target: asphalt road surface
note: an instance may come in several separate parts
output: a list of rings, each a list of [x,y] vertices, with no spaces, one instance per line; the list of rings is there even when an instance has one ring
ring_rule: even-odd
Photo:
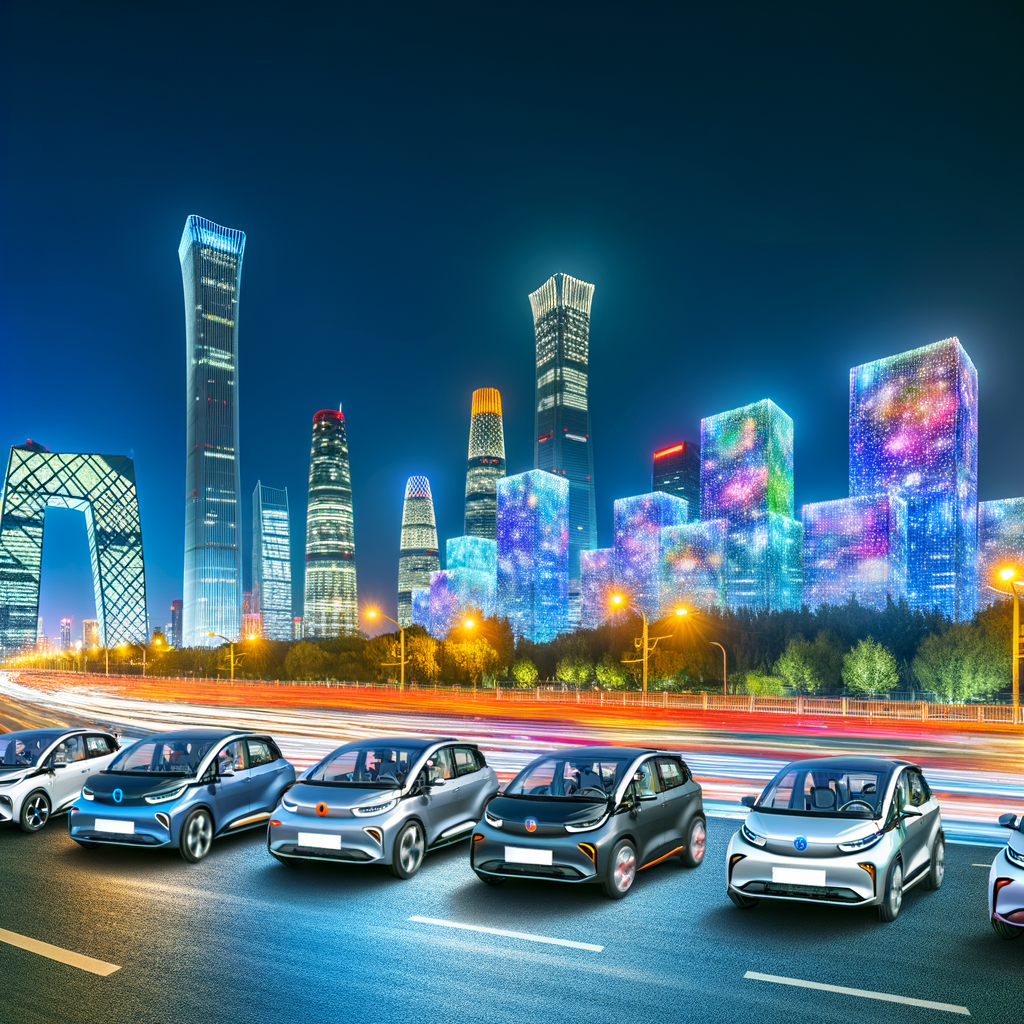
[[[985,889],[992,848],[949,846],[945,885],[937,892],[914,888],[895,923],[881,924],[873,910],[774,904],[740,912],[725,897],[723,854],[736,822],[710,819],[706,861],[693,871],[671,861],[644,871],[625,900],[611,901],[596,887],[514,880],[494,889],[479,882],[469,869],[466,843],[431,854],[413,880],[397,881],[383,868],[320,864],[287,869],[268,857],[263,830],[218,840],[203,863],[188,865],[175,852],[109,847],[87,852],[68,840],[63,816],[36,835],[0,828],[0,1018],[5,1022],[301,1022],[587,1022],[900,1022],[956,1020],[967,1010],[976,1021],[1017,1021],[1021,1015],[1023,943],[999,940],[986,921]],[[750,973],[941,1004],[924,1006],[746,977]],[[25,938],[104,963],[76,967],[22,947]],[[495,934],[487,929],[525,933],[533,938]]]

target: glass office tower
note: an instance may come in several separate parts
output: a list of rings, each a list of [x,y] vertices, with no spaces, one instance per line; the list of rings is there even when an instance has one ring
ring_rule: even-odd
[[[239,638],[242,594],[240,535],[239,416],[237,397],[239,289],[245,240],[243,231],[222,227],[196,215],[188,217],[178,250],[184,289],[187,373],[187,400],[186,503],[183,629],[185,646],[217,645],[223,641],[207,634],[220,634],[233,640]]]
[[[505,475],[505,459],[500,392],[492,388],[484,388],[473,391],[467,472],[464,535],[481,537],[492,540],[496,539],[496,481]]]
[[[255,610],[260,617],[262,635],[269,639],[286,641],[291,638],[292,606],[291,561],[288,494],[286,488],[270,488],[258,481],[252,497],[253,517],[252,577]]]
[[[308,494],[304,590],[303,636],[307,638],[326,638],[344,634],[356,634],[358,627],[357,594],[352,492],[349,458],[344,416],[340,410],[326,409],[314,415]]]
[[[589,405],[589,323],[594,286],[561,273],[555,275],[530,296],[535,328],[536,346],[535,447],[534,466],[565,479],[569,486],[569,626],[576,626],[580,620],[580,551],[597,548],[597,536],[592,444]]]
[[[692,442],[679,442],[675,444],[655,452],[653,456],[652,491],[661,491],[686,500],[688,504],[689,521],[698,521],[700,512],[700,446]]]
[[[404,501],[400,547],[398,581],[398,604],[397,619],[401,625],[407,627],[413,623],[412,590],[430,586],[431,573],[440,570],[438,542],[432,496],[428,478],[421,476],[413,476],[407,482]]]

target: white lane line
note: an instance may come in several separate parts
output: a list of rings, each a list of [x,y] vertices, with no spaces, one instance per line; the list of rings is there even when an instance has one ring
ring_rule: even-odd
[[[745,979],[755,980],[866,998],[943,1011],[970,1016],[970,1012],[966,1007],[934,1001],[826,984],[799,979],[769,975],[751,971],[747,971],[744,976]]]
[[[37,940],[0,928],[0,941],[100,976],[107,976],[121,969],[120,966],[114,965]]]
[[[604,945],[599,945],[502,929],[493,928],[419,916],[412,916],[408,920],[414,922],[495,935],[542,943],[600,952],[604,949]]]
[[[978,868],[990,868],[992,864],[988,863],[974,863],[970,865]]]

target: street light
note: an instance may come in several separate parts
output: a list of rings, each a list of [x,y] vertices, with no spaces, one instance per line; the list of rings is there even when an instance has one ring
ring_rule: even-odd
[[[241,660],[242,654],[236,660],[234,653],[234,641],[220,634],[210,631],[207,635],[211,637],[216,637],[222,639],[230,645],[229,659],[230,661],[230,679],[233,683],[236,662]]]
[[[719,643],[714,641],[709,641],[710,644],[717,647],[722,651],[723,659],[723,695],[727,696],[728,692],[727,685],[727,665],[725,648]]]
[[[387,620],[399,627],[400,635],[400,661],[397,663],[382,663],[382,667],[400,667],[400,691],[404,691],[404,683],[405,667],[408,662],[405,656],[405,638],[404,627],[396,620],[384,614],[376,609],[369,609],[366,613],[368,619],[382,618]]]
[[[1004,583],[1008,583],[1011,588],[1011,592],[996,591],[1004,594],[1012,592],[1013,604],[1013,619],[1011,643],[1012,687],[1013,717],[1015,724],[1019,714],[1019,682],[1020,636],[1019,594],[1018,587],[1022,584],[1016,579],[1017,571],[1009,566],[999,571],[998,576]],[[998,588],[989,588],[995,590]]]
[[[635,649],[641,652],[641,657],[637,659],[623,659],[623,663],[642,663],[642,691],[645,695],[648,690],[648,659],[660,640],[669,638],[669,635],[654,637],[649,637],[648,626],[648,621],[644,612],[621,593],[614,593],[609,597],[609,602],[615,609],[624,611],[631,610],[635,612],[641,617],[642,625],[642,636],[634,639]],[[674,611],[677,616],[687,615],[687,609],[680,607]]]

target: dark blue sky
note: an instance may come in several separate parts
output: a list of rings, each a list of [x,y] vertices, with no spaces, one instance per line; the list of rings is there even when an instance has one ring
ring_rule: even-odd
[[[600,543],[610,542],[612,500],[649,489],[652,450],[698,433],[700,417],[770,396],[796,420],[796,504],[846,496],[848,369],[855,364],[957,334],[978,368],[980,387],[980,494],[983,500],[1024,494],[1018,410],[1024,369],[1022,342],[1024,14],[1018,4],[820,5],[710,4],[643,9],[541,5],[324,5],[318,15],[294,5],[67,3],[9,0],[0,7],[2,174],[0,181],[0,440],[4,446],[32,437],[54,449],[134,454],[141,496],[151,621],[162,624],[182,584],[186,389],[183,302],[176,246],[190,212],[247,232],[240,307],[241,466],[246,524],[255,480],[289,488],[299,597],[311,420],[315,410],[344,402],[351,450],[360,595],[394,610],[402,491],[410,473],[430,477],[442,539],[461,532],[470,391],[484,385],[502,390],[509,473],[532,467],[533,332],[527,294],[557,270],[594,282],[590,383]],[[60,616],[93,613],[83,519],[70,512],[52,512],[46,527],[42,613],[51,636]]]

